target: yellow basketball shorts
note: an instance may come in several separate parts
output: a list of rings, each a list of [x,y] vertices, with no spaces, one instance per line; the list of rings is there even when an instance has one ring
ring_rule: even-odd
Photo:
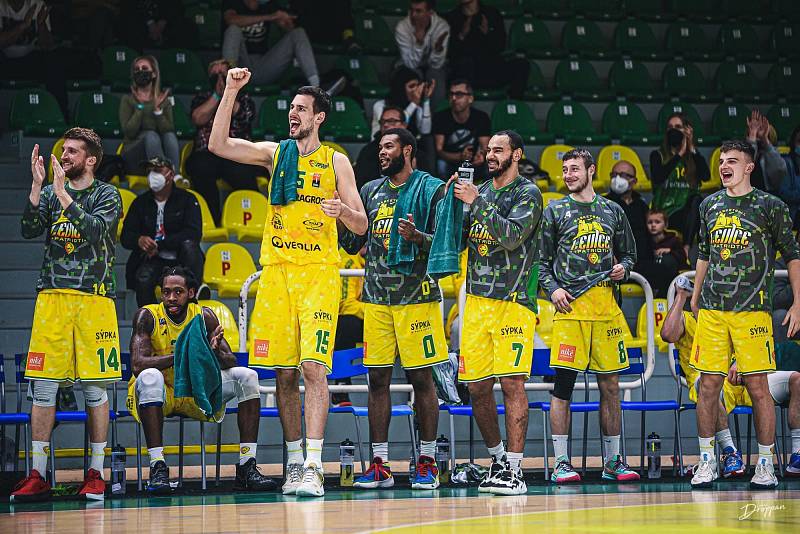
[[[529,377],[531,368],[534,346],[534,333],[536,322],[536,314],[531,310],[518,303],[467,295],[463,318],[459,367],[459,382],[473,382],[483,380],[488,378],[519,375]]]
[[[624,341],[624,334],[626,330],[624,315],[620,313],[607,320],[597,321],[583,321],[568,319],[554,319],[550,360],[551,367],[580,371],[588,370],[597,373],[616,373],[629,367],[627,353]]]
[[[724,379],[721,397],[727,413],[731,413],[737,406],[752,406],[752,401],[745,387],[741,385],[733,385]],[[699,386],[700,374],[696,372],[694,382],[687,382],[689,385],[689,398],[692,402],[697,403],[699,394]]]
[[[776,367],[771,315],[766,311],[743,312],[729,312],[703,309],[699,311],[697,328],[689,361],[690,365],[699,372],[726,375],[732,362],[732,355],[736,354],[737,367],[740,374],[750,374],[775,371]]]
[[[254,309],[251,317],[252,338],[249,363],[251,367],[290,369],[298,368],[303,361],[312,361],[324,365],[330,373],[332,369],[332,357],[339,310],[340,280],[338,265],[321,264],[299,265],[290,264],[277,264],[263,267]]]
[[[37,297],[25,374],[26,379],[60,381],[115,381],[121,379],[120,348],[115,304],[113,299],[71,290],[60,290],[56,291],[42,290]]]
[[[404,369],[424,368],[448,360],[448,354],[441,311],[439,301],[404,305],[391,305],[365,304],[364,313],[364,355],[363,364],[367,367],[392,367],[399,351],[401,363]]]
[[[164,403],[162,406],[163,416],[168,417],[174,415],[179,415],[200,421],[209,421],[209,419],[197,405],[193,398],[185,397],[175,398],[174,393],[174,385],[169,383],[165,383],[165,394]],[[138,412],[138,404],[135,385],[136,377],[132,377],[128,385],[128,395],[126,401],[126,406],[137,422],[141,422]],[[219,415],[218,421],[222,420],[225,410]]]

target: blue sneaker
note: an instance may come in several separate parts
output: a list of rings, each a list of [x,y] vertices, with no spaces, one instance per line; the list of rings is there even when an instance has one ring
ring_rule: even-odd
[[[723,478],[733,478],[743,476],[745,473],[745,469],[742,457],[741,452],[729,446],[724,449],[722,455],[723,472],[722,473]]]
[[[800,477],[800,452],[796,452],[791,455],[790,460],[785,470],[786,476],[795,477]]]
[[[366,489],[385,488],[391,488],[394,484],[394,479],[389,466],[383,463],[381,458],[375,456],[368,470],[361,476],[355,479],[353,487]]]
[[[420,489],[433,490],[438,488],[440,484],[437,465],[434,459],[428,456],[421,455],[416,466],[416,472],[411,484],[412,489]]]

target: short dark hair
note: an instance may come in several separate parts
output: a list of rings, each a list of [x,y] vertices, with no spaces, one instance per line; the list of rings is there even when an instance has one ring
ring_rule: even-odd
[[[88,154],[97,158],[97,161],[94,167],[95,171],[99,166],[103,157],[103,148],[101,139],[97,133],[92,129],[79,127],[74,127],[67,130],[63,135],[64,139],[80,140],[84,142]]]
[[[470,93],[473,91],[471,83],[468,79],[464,78],[458,78],[451,80],[448,85],[448,89],[456,85],[465,85]]]
[[[665,225],[668,225],[669,221],[669,217],[666,211],[663,210],[658,208],[652,208],[647,211],[645,219],[646,219],[653,215],[661,215],[664,219]]]
[[[302,86],[296,91],[296,95],[307,95],[313,97],[313,103],[312,107],[314,114],[324,112],[326,116],[330,113],[331,107],[331,97],[327,92],[319,87],[311,86]]]
[[[402,121],[406,124],[406,118],[405,111],[401,107],[391,104],[386,104],[380,114],[381,118],[385,112],[390,111],[397,111],[400,115]]]
[[[499,131],[494,134],[496,136],[504,136],[508,137],[510,146],[512,150],[512,152],[517,149],[521,149],[524,150],[524,142],[522,138],[516,131],[508,129]]]
[[[193,289],[197,290],[199,287],[199,283],[194,274],[191,270],[185,267],[178,265],[179,266],[165,267],[162,271],[159,279],[160,285],[163,289],[165,278],[172,276],[182,277],[186,283],[187,289]]]
[[[723,142],[720,149],[720,153],[723,153],[731,151],[740,151],[748,155],[751,161],[755,161],[755,151],[752,145],[746,140],[735,139],[733,140],[728,140]]]
[[[400,141],[401,149],[407,146],[412,146],[411,157],[412,161],[416,154],[417,146],[416,139],[414,135],[406,129],[402,128],[392,128],[383,133],[381,137],[384,137],[388,135],[396,135]]]
[[[588,167],[595,164],[595,160],[589,150],[582,148],[575,148],[568,151],[564,154],[562,158],[562,162],[572,159],[582,159],[586,168],[588,171]]]
[[[410,0],[409,5],[414,4],[424,3],[426,4],[428,9],[431,10],[435,10],[436,4],[436,0]]]

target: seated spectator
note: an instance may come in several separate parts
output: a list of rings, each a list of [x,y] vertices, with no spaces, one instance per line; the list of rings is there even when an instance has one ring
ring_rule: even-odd
[[[647,214],[647,228],[650,239],[650,249],[653,253],[647,258],[642,258],[637,264],[637,268],[650,284],[655,298],[665,298],[670,282],[677,276],[680,271],[688,268],[687,258],[681,238],[675,232],[667,231],[668,217],[663,210],[652,209]]]
[[[682,113],[674,113],[667,118],[663,142],[660,148],[650,153],[650,170],[654,191],[652,207],[665,211],[675,230],[681,232],[687,249],[693,246],[699,230],[700,183],[710,179],[710,170],[706,161],[695,149],[693,137],[693,128],[687,116]]]
[[[512,98],[522,99],[530,68],[529,62],[523,58],[503,58],[506,42],[506,33],[503,17],[497,8],[483,4],[478,0],[462,0],[458,6],[444,16],[452,31],[449,47],[450,72],[452,77],[469,79],[477,89],[499,89],[508,87],[508,95]]]
[[[378,100],[373,104],[372,121],[372,135],[378,133],[381,129],[379,122],[384,107],[388,105],[396,106],[402,109],[405,115],[405,123],[409,131],[416,136],[430,134],[432,122],[430,104],[430,99],[435,86],[435,79],[430,84],[424,81],[416,70],[401,66],[393,74],[390,83],[389,93],[385,99]]]
[[[379,148],[379,141],[384,131],[394,128],[407,128],[405,121],[404,111],[399,107],[389,104],[382,108],[382,112],[379,120],[380,130],[373,137],[372,141],[363,146],[358,155],[355,167],[356,183],[359,191],[364,184],[381,176],[382,172],[378,158]]]
[[[357,52],[360,48],[354,37],[354,20],[352,14],[352,4],[350,0],[327,0],[323,2],[316,0],[292,0],[290,9],[298,15],[298,25],[305,29],[307,33],[313,36],[314,43],[332,46],[341,46],[350,52]]]
[[[296,17],[279,8],[274,2],[264,3],[257,0],[226,0],[223,6],[223,17],[226,27],[223,38],[223,57],[236,66],[248,68],[252,72],[251,84],[261,85],[274,83],[291,65],[295,58],[310,86],[320,86],[320,79],[312,48],[305,30],[296,26]],[[268,37],[271,21],[286,33],[270,49]]]
[[[196,42],[197,34],[195,23],[187,19],[184,14],[185,10],[184,2],[180,0],[124,0],[122,4],[123,35],[127,43],[134,48],[141,50],[147,48],[190,47]]]
[[[162,90],[160,74],[157,61],[153,56],[141,56],[134,60],[131,67],[132,84],[130,93],[123,96],[120,103],[119,116],[123,134],[124,148],[122,154],[128,172],[132,174],[142,174],[141,161],[156,158],[167,158],[174,166],[180,162],[178,139],[175,132],[173,114],[173,105],[169,98],[169,89]],[[174,177],[179,184],[185,179],[178,174]]]
[[[196,95],[191,104],[191,119],[197,130],[192,151],[186,162],[186,171],[191,179],[193,189],[205,199],[215,222],[219,224],[221,217],[221,207],[217,179],[222,178],[235,190],[257,190],[256,176],[268,174],[264,167],[243,164],[212,154],[208,149],[208,144],[215,114],[225,87],[227,74],[229,67],[228,61],[223,59],[210,62],[208,69],[211,88]],[[251,97],[246,92],[238,92],[231,120],[229,133],[230,137],[250,140],[252,124],[256,116],[256,107]]]
[[[542,169],[534,162],[526,158],[522,158],[518,163],[519,174],[534,183],[539,180],[550,180],[550,176],[546,171]]]
[[[475,168],[474,179],[478,181],[485,179],[487,175],[485,156],[491,132],[491,120],[485,112],[471,107],[474,99],[471,85],[465,80],[456,79],[450,83],[449,90],[450,108],[435,113],[433,117],[433,130],[437,158],[437,170],[440,177],[446,179],[453,174],[462,162],[469,161]]]
[[[446,74],[445,68],[450,30],[448,23],[434,11],[435,0],[410,0],[409,15],[398,22],[395,31],[395,38],[400,54],[402,64],[408,68],[420,71],[428,81],[435,81],[435,89],[432,97],[435,103],[441,101],[444,97]]]
[[[153,158],[146,163],[145,167],[148,172],[149,190],[138,196],[132,203],[124,221],[120,241],[123,247],[131,251],[126,267],[126,278],[127,288],[135,290],[138,306],[156,303],[155,291],[163,268],[180,265],[185,266],[195,273],[203,273],[204,255],[200,247],[202,235],[202,222],[199,204],[193,194],[174,186],[174,168],[171,162],[162,158]]]
[[[774,145],[777,143],[777,134],[775,130],[770,124],[767,118],[757,110],[753,110],[751,114],[747,119],[747,130],[746,137],[756,152],[755,167],[751,175],[751,185],[764,191],[772,192],[777,191],[787,172],[786,163]]]
[[[112,44],[118,38],[115,34],[120,18],[121,0],[71,0],[63,24],[66,24],[66,29],[69,33],[68,38],[73,40],[78,45],[87,47],[91,50],[99,50]],[[87,32],[84,28],[90,28],[93,30]]]
[[[789,153],[781,156],[786,164],[786,168],[787,172],[778,189],[777,195],[788,205],[792,219],[794,223],[794,230],[800,229],[800,218],[797,213],[800,211],[800,125],[793,130],[790,136],[787,144],[789,148]]]
[[[651,258],[652,252],[647,224],[648,205],[634,188],[638,181],[635,167],[627,161],[621,160],[614,165],[610,173],[610,191],[604,196],[620,205],[628,220],[634,236],[637,250],[637,262]],[[634,270],[639,271],[635,266]]]

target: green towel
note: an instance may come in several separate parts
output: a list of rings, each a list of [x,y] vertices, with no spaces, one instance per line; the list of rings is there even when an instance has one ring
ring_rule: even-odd
[[[442,278],[459,272],[459,253],[461,249],[462,229],[464,217],[463,202],[454,196],[454,188],[452,185],[446,192],[444,198],[437,204],[436,225],[429,255],[427,269],[428,275],[436,279]]]
[[[273,205],[285,205],[297,199],[298,179],[298,166],[299,152],[296,141],[291,139],[281,141],[276,152],[277,158],[273,167],[272,182],[270,188],[270,203]]]
[[[197,314],[183,330],[176,341],[174,353],[174,394],[175,398],[184,397],[191,397],[201,411],[205,414],[209,421],[220,422],[225,412],[222,393],[221,369],[216,355],[209,344],[205,322],[202,314]]]
[[[419,170],[414,170],[404,185],[399,191],[391,227],[387,261],[388,266],[403,274],[407,275],[412,273],[414,261],[419,251],[418,246],[401,237],[398,230],[398,220],[412,214],[416,227],[424,231],[428,226],[428,221],[431,214],[431,202],[443,182],[427,173]]]

